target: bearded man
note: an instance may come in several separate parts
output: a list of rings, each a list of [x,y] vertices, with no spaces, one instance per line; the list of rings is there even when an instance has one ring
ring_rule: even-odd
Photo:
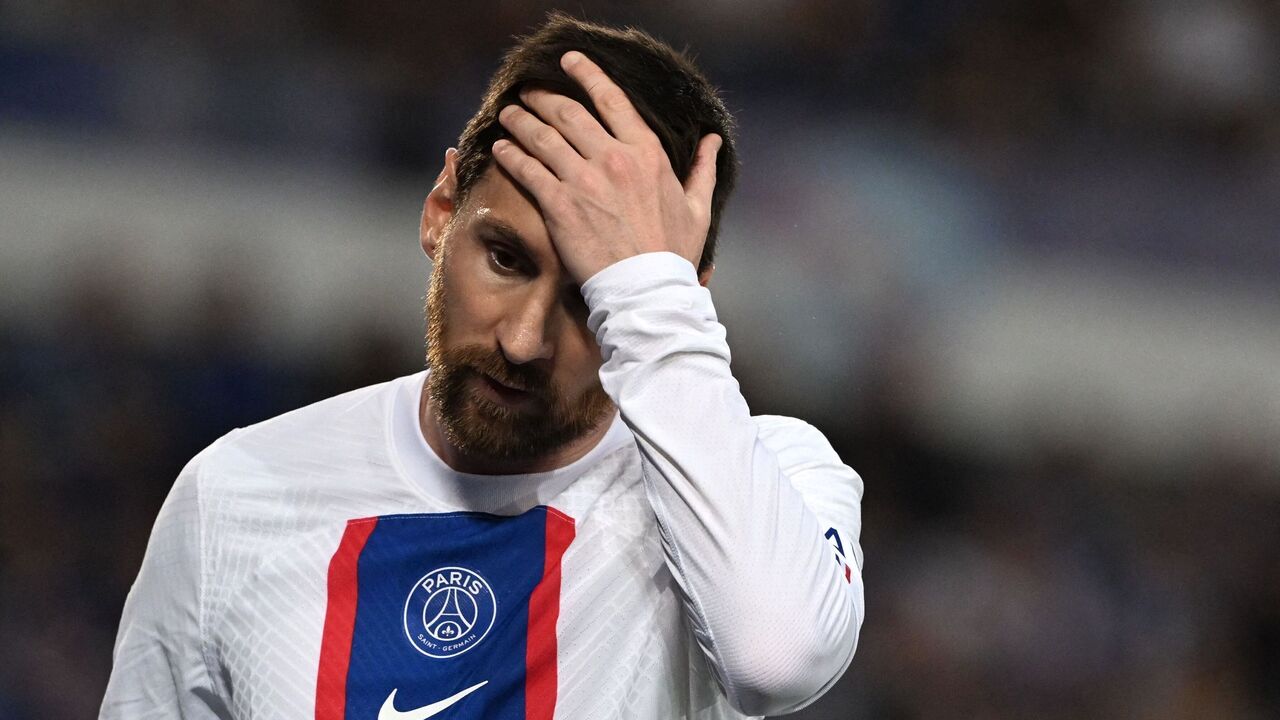
[[[816,429],[796,419],[752,416],[730,371],[728,348],[708,291],[719,218],[736,172],[731,118],[709,83],[687,58],[641,32],[606,28],[556,15],[508,54],[425,201],[419,240],[434,263],[428,290],[428,370],[336,397],[225,436],[190,461],[163,506],[121,622],[102,718],[450,718],[734,718],[791,712],[821,696],[851,663],[863,617],[859,512],[863,484]]]

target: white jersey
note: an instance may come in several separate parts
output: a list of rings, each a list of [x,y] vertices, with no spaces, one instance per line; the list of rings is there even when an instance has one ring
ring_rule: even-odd
[[[814,428],[791,418],[751,417],[730,371],[725,334],[689,263],[667,252],[620,261],[584,283],[590,326],[606,356],[600,379],[620,411],[604,439],[583,458],[555,471],[523,475],[488,476],[457,473],[440,460],[423,438],[418,412],[425,372],[345,394],[225,436],[192,460],[179,477],[157,520],[140,573],[126,603],[101,717],[421,720],[479,718],[735,718],[793,711],[816,699],[839,678],[852,659],[864,612],[859,543],[862,482]]]

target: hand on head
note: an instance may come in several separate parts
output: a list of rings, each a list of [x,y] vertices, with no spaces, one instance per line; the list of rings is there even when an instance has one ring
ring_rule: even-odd
[[[586,91],[605,125],[575,100],[535,88],[521,93],[521,100],[532,112],[514,104],[502,109],[499,121],[515,140],[497,140],[492,149],[497,164],[536,199],[561,262],[579,285],[612,263],[643,252],[674,251],[697,267],[710,224],[712,197],[716,181],[716,155],[723,141],[718,134],[701,137],[690,174],[683,184],[679,181],[657,135],[651,130],[625,94],[600,67],[580,52],[566,52],[561,61],[562,68]]]

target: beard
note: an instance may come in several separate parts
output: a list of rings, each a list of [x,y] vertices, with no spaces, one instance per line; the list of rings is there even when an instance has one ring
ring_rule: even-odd
[[[595,429],[613,410],[613,402],[598,383],[577,398],[567,398],[555,386],[545,372],[530,365],[513,364],[499,351],[474,344],[445,349],[443,342],[445,331],[445,304],[443,288],[443,257],[438,257],[431,276],[427,300],[427,359],[429,371],[426,388],[448,443],[464,454],[479,458],[507,461],[521,461],[541,458]],[[476,389],[485,382],[485,376],[509,387],[518,388],[528,393],[529,400],[522,409],[517,409],[494,402]]]

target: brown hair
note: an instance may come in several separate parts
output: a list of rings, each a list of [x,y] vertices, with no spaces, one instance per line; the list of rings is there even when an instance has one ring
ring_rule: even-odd
[[[705,270],[713,261],[720,216],[736,179],[737,165],[732,118],[714,88],[688,57],[641,31],[631,28],[621,30],[588,23],[555,11],[542,26],[523,38],[508,52],[490,82],[478,111],[468,122],[458,142],[457,199],[460,204],[491,163],[493,142],[508,136],[498,121],[498,112],[508,104],[521,104],[518,94],[525,87],[537,87],[575,99],[599,119],[599,115],[585,92],[561,68],[560,59],[568,50],[579,50],[596,62],[629,97],[634,106],[659,139],[680,182],[687,180],[699,140],[708,133],[720,134],[724,142],[717,156],[717,181],[712,200],[710,227],[698,269]]]

